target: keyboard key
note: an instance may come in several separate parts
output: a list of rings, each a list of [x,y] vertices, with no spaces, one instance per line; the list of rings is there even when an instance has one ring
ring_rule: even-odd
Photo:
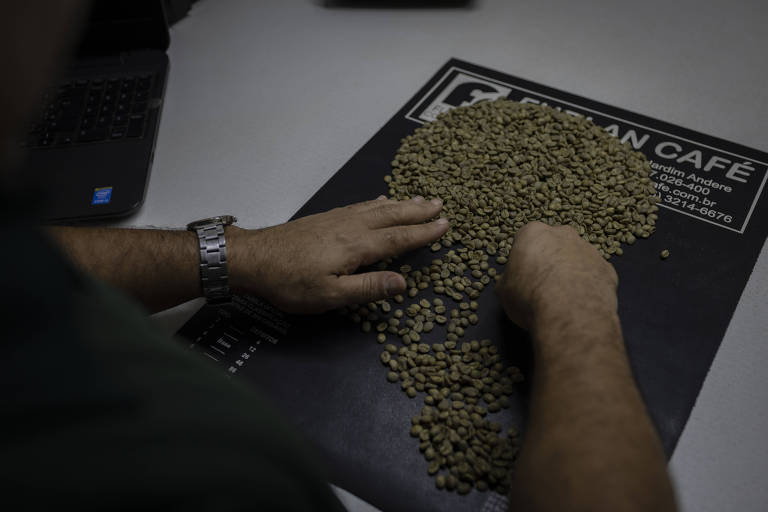
[[[70,99],[63,99],[58,104],[59,115],[62,117],[76,117],[80,115],[84,109],[85,103],[80,101],[74,101]]]
[[[151,85],[151,77],[149,76],[145,76],[141,77],[137,80],[136,85],[137,91],[147,91],[150,89]]]
[[[59,132],[70,132],[75,130],[78,126],[78,121],[79,121],[77,117],[61,117],[56,123],[56,130]]]
[[[134,103],[132,110],[133,115],[134,114],[141,114],[146,112],[147,108],[147,103],[145,102],[136,102],[138,103]]]
[[[134,98],[135,101],[140,102],[147,101],[147,100],[149,96],[148,91],[141,91],[137,89]]]
[[[70,89],[65,93],[59,97],[67,97],[75,99],[81,99],[85,97],[88,91],[87,87],[74,87]]]
[[[55,145],[68,145],[73,142],[75,137],[74,132],[63,132],[57,134],[55,140]]]
[[[96,117],[85,117],[81,122],[80,126],[81,130],[85,129],[89,129],[95,126],[96,121]]]
[[[94,128],[90,129],[80,130],[77,138],[78,142],[92,142],[104,140],[107,136],[107,128]]]
[[[116,139],[123,138],[125,135],[126,131],[125,127],[113,127],[110,133],[110,138],[112,139]]]
[[[113,125],[116,126],[123,126],[127,124],[128,124],[129,119],[128,115],[124,114],[117,113],[114,117],[113,121]]]
[[[51,145],[53,141],[53,137],[52,134],[46,132],[41,136],[39,138],[36,145],[46,147]]]
[[[142,135],[144,124],[144,116],[132,116],[129,122],[127,132],[127,137],[139,137]]]

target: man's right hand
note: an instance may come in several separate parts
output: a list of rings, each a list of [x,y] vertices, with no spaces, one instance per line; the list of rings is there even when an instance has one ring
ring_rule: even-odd
[[[586,308],[599,312],[615,314],[617,307],[616,291],[618,278],[613,266],[606,262],[593,246],[582,239],[574,229],[568,226],[551,227],[539,222],[531,222],[519,230],[511,249],[504,273],[496,288],[496,292],[509,318],[521,328],[530,329],[538,316],[545,315],[563,319],[575,310]]]
[[[520,326],[530,330],[534,351],[534,367],[529,417],[525,441],[517,467],[511,495],[512,510],[567,511],[673,511],[675,507],[673,490],[666,471],[666,462],[660,442],[634,383],[624,348],[617,310],[617,274],[595,249],[569,227],[552,227],[534,221],[519,230],[509,255],[505,271],[495,289],[509,317]]]

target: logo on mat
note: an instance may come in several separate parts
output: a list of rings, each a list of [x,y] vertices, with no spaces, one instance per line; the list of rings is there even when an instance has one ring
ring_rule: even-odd
[[[111,200],[111,196],[113,187],[102,187],[98,188],[94,188],[91,205],[108,204]]]
[[[494,100],[502,97],[506,97],[511,93],[512,89],[489,79],[465,73],[454,69],[448,73],[439,83],[436,89],[430,91],[427,95],[406,117],[414,121],[427,122],[434,121],[438,115],[456,107],[472,105],[481,101]]]

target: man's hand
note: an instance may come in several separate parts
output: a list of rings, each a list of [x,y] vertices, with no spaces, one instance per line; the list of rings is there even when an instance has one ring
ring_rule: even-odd
[[[540,223],[530,223],[518,232],[497,292],[509,317],[520,326],[530,330],[534,355],[534,366],[529,422],[511,493],[512,510],[558,511],[671,511],[675,509],[674,497],[660,443],[634,382],[625,353],[617,310],[616,290],[618,279],[613,267],[570,227],[550,227]]]
[[[403,292],[407,284],[400,274],[388,271],[353,274],[358,268],[424,245],[441,237],[450,226],[445,218],[423,223],[439,214],[443,204],[438,200],[429,201],[419,197],[404,202],[382,198],[335,209],[262,230],[247,230],[229,227],[227,231],[228,259],[231,288],[237,293],[249,293],[265,298],[284,311],[299,313],[320,312],[351,303],[369,302]]]
[[[568,226],[550,227],[540,222],[531,222],[518,231],[510,253],[504,274],[496,287],[496,292],[508,316],[521,328],[530,329],[536,314],[546,313],[554,316],[567,315],[571,311],[581,308],[599,309],[609,313],[615,313],[617,308],[616,291],[618,280],[615,270],[592,246],[582,239],[574,229]]]

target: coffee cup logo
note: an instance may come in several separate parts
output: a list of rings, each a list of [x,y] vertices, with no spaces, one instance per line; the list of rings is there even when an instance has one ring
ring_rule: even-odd
[[[484,100],[492,100],[497,99],[501,95],[498,88],[487,83],[474,81],[476,82],[468,82],[460,84],[453,89],[444,100],[444,103],[454,107],[467,106],[477,103]]]
[[[473,75],[452,68],[446,74],[443,80],[439,81],[437,88],[429,91],[425,97],[406,117],[417,122],[430,122],[435,120],[438,115],[453,108],[472,105],[482,101],[490,101],[508,96],[511,92],[511,88],[486,78]]]

